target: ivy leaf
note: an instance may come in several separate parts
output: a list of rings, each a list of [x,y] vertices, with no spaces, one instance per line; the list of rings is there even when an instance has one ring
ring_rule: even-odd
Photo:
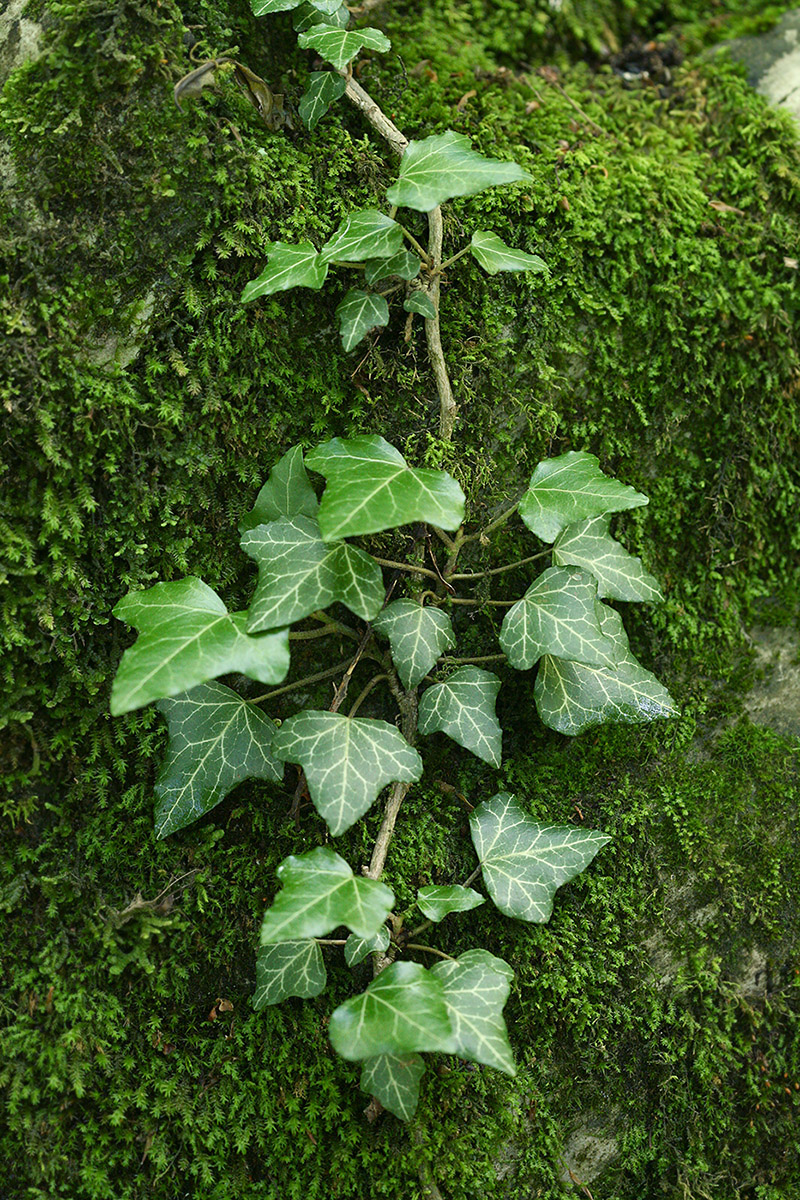
[[[649,498],[601,472],[597,457],[584,451],[571,451],[562,455],[540,462],[533,473],[530,484],[520,503],[519,512],[527,527],[543,541],[552,542],[570,524],[599,514],[621,511],[647,504]]]
[[[277,727],[271,719],[232,690],[216,682],[207,682],[174,699],[161,699],[157,706],[167,719],[170,737],[167,753],[154,789],[158,801],[155,814],[157,838],[162,838],[190,824],[214,808],[235,785],[246,778],[258,778],[281,782],[284,768],[271,754],[270,746]]]
[[[348,291],[338,305],[335,311],[339,324],[340,337],[344,351],[350,351],[374,328],[387,326],[389,319],[388,304],[382,295],[353,288]]]
[[[539,715],[544,724],[561,733],[574,736],[599,723],[645,723],[658,718],[676,716],[678,709],[669,693],[657,679],[640,664],[630,652],[620,615],[614,610],[601,604],[601,622],[604,634],[617,642],[621,657],[613,668],[591,667],[547,655],[541,659],[534,688],[534,698]]]
[[[552,912],[554,894],[558,888],[572,879],[586,867],[609,838],[601,833],[566,827],[540,826],[527,815],[513,796],[506,793],[500,793],[482,803],[470,815],[471,836],[482,868],[483,877],[493,902],[505,915],[529,922],[542,923],[548,920]]]
[[[511,665],[519,670],[528,669],[544,654],[555,654],[561,657],[594,665],[612,666],[620,655],[616,644],[603,634],[600,626],[596,579],[584,571],[553,566],[542,573],[526,592],[523,598],[509,609],[503,621],[499,638],[500,644]]]
[[[456,530],[463,520],[465,497],[460,485],[444,471],[410,468],[401,454],[380,436],[370,435],[347,439],[334,438],[314,450],[307,458],[308,467],[326,477],[327,485],[320,506],[319,519],[322,535],[326,540],[373,533],[415,522],[425,522],[450,530]]]
[[[179,581],[157,584],[147,590],[130,593],[117,604],[113,611],[116,617],[137,629],[140,635],[135,644],[124,652],[112,689],[110,709],[113,716],[125,713],[157,699],[179,694],[219,675],[235,671],[264,683],[275,683],[285,679],[289,666],[288,630],[272,627],[276,631],[265,637],[249,637],[246,631],[247,613],[230,614],[219,596],[199,578],[191,576]]]
[[[340,3],[339,7],[333,13],[328,15],[324,14],[310,4],[304,1],[296,11],[293,20],[293,29],[298,32],[302,32],[315,26],[322,24],[329,26],[333,26],[344,29],[350,23],[350,12],[346,5]]]
[[[472,234],[470,246],[471,252],[481,267],[491,276],[503,271],[517,272],[533,270],[539,273],[548,273],[548,267],[540,257],[508,246],[494,232],[478,231]]]
[[[252,1003],[257,1010],[278,1003],[289,997],[308,998],[320,995],[327,981],[327,975],[320,946],[315,939],[294,940],[259,947],[256,957],[256,987]]]
[[[501,684],[496,675],[473,666],[463,666],[443,683],[434,685],[426,690],[420,701],[418,715],[418,731],[424,735],[441,731],[478,757],[499,768],[501,761],[502,731],[495,713],[495,702]]]
[[[416,1110],[418,1102],[420,1082],[425,1069],[424,1062],[420,1055],[413,1053],[402,1055],[380,1055],[364,1060],[359,1086],[361,1090],[375,1097],[384,1108],[403,1120],[409,1121]]]
[[[418,963],[405,961],[394,963],[379,974],[364,993],[343,1003],[330,1015],[329,1036],[336,1051],[345,1059],[354,1060],[386,1054],[402,1055],[423,1050],[449,1052],[453,1042],[452,1027],[441,981]]]
[[[318,291],[322,286],[328,274],[328,264],[321,261],[318,253],[310,242],[304,242],[294,245],[278,242],[270,243],[267,250],[267,265],[258,277],[247,284],[242,293],[242,302],[246,303],[263,295],[268,295],[295,287],[308,287]]]
[[[485,903],[485,898],[472,889],[461,885],[452,885],[438,886],[433,885],[420,888],[417,894],[417,904],[425,916],[435,922],[439,922],[451,912],[468,911]]]
[[[416,289],[405,299],[403,307],[405,311],[412,313],[416,313],[428,319],[434,320],[437,316],[437,311],[435,303],[429,294],[425,291],[421,289]]]
[[[339,600],[363,620],[369,620],[380,611],[385,593],[380,568],[369,555],[343,542],[322,541],[316,521],[304,516],[267,523],[246,531],[241,540],[242,549],[259,564],[259,579],[249,612],[250,632],[290,624]]]
[[[278,758],[301,765],[304,769],[311,799],[334,837],[343,833],[368,810],[386,784],[397,781],[415,782],[421,778],[423,767],[421,758],[395,727],[385,722],[364,718],[351,718],[334,713],[305,709],[284,722],[272,742],[272,752]]]
[[[345,943],[344,954],[347,965],[352,967],[359,964],[371,953],[384,951],[389,947],[390,937],[388,929],[384,926],[372,937],[367,939],[359,938],[354,934],[350,935]]]
[[[388,189],[386,195],[390,204],[427,212],[453,197],[471,195],[496,185],[528,180],[532,177],[515,163],[486,158],[472,149],[468,137],[451,131],[416,141],[411,141],[402,157],[397,182]]]
[[[629,601],[662,601],[663,597],[656,579],[644,570],[641,559],[630,554],[609,532],[611,518],[609,514],[601,514],[568,526],[559,534],[553,546],[553,559],[556,564],[577,566],[593,574],[598,581],[598,597]]]
[[[355,876],[346,861],[328,847],[318,847],[302,855],[288,857],[277,867],[277,875],[283,886],[263,919],[260,941],[262,946],[292,940],[325,936],[343,924],[361,938],[370,938],[380,930],[394,904],[394,893],[382,883],[362,876]]]
[[[418,277],[421,265],[421,261],[418,256],[410,251],[403,249],[387,259],[377,259],[365,262],[365,280],[368,285],[372,286],[384,279],[393,276],[409,281]]]
[[[331,72],[317,72],[310,75],[309,85],[299,102],[298,110],[301,118],[308,129],[312,131],[330,107],[346,91],[346,83],[345,79]]]
[[[272,521],[299,516],[316,517],[318,503],[303,463],[303,452],[301,446],[297,445],[285,453],[270,473],[268,479],[259,492],[252,510],[243,517],[239,524],[240,533]]]
[[[452,1024],[455,1047],[451,1052],[459,1057],[495,1068],[511,1076],[517,1074],[505,1024],[502,1014],[510,989],[507,964],[503,963],[506,972],[498,972],[484,959],[474,957],[474,952],[468,952],[456,960],[438,962],[429,970],[443,982],[445,1000]]]
[[[320,255],[322,261],[330,263],[359,262],[369,259],[390,258],[402,249],[403,235],[400,225],[385,214],[377,210],[366,209],[354,212],[345,218],[337,231],[322,248]]]
[[[330,16],[336,13],[341,6],[341,0],[308,0],[312,7],[323,14]]]
[[[393,660],[404,687],[410,689],[415,688],[440,657],[444,650],[455,646],[455,638],[450,620],[440,609],[431,606],[425,607],[405,598],[389,604],[372,622],[373,629],[389,638]]]
[[[388,51],[391,47],[391,41],[377,29],[368,27],[348,32],[330,25],[320,24],[300,34],[298,38],[298,45],[303,48],[312,47],[337,70],[343,70],[350,61],[364,48],[380,51]]]
[[[301,0],[251,0],[251,6],[254,16],[259,16],[268,15],[291,10],[297,7],[301,2]]]

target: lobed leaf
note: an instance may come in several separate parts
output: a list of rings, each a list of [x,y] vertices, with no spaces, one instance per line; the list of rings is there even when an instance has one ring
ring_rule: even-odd
[[[415,1053],[400,1055],[383,1054],[364,1060],[359,1086],[363,1091],[375,1097],[384,1108],[403,1120],[410,1120],[417,1108],[420,1083],[425,1068],[423,1059]]]
[[[114,608],[113,615],[140,631],[136,643],[124,652],[112,689],[110,708],[113,715],[125,713],[157,699],[177,695],[221,674],[236,671],[264,683],[275,683],[285,679],[289,666],[288,630],[273,626],[274,632],[264,637],[249,636],[246,630],[247,613],[230,614],[219,596],[199,578],[190,576],[180,581],[157,584],[147,590],[129,593]]]
[[[301,446],[297,445],[284,454],[271,472],[266,482],[259,492],[252,510],[243,517],[239,524],[240,533],[272,521],[299,516],[315,517],[318,509],[318,502],[303,463],[303,452]]]
[[[388,189],[386,195],[390,204],[427,212],[453,197],[471,195],[496,185],[527,180],[532,177],[515,163],[486,158],[472,149],[468,137],[448,130],[443,134],[409,142],[401,160],[397,182]]]
[[[418,963],[404,961],[394,963],[379,974],[364,993],[345,1002],[332,1013],[329,1024],[329,1037],[336,1051],[345,1059],[356,1060],[385,1054],[402,1055],[425,1050],[450,1052],[454,1042],[451,1020],[445,1001],[443,983]]]
[[[346,439],[334,438],[314,450],[307,458],[308,467],[326,477],[327,485],[320,505],[319,522],[325,540],[373,533],[415,522],[427,522],[453,531],[463,520],[465,500],[464,493],[456,481],[444,471],[410,468],[401,454],[380,436],[371,435]]]
[[[360,262],[370,259],[389,259],[402,249],[403,233],[399,224],[385,214],[377,210],[367,209],[353,212],[344,219],[336,233],[325,243],[320,252],[321,260],[328,263]],[[329,74],[329,78],[340,78]]]
[[[516,272],[533,270],[539,273],[548,273],[548,267],[540,257],[508,246],[495,233],[484,231],[478,231],[472,234],[470,249],[473,256],[479,264],[488,274],[493,275],[501,271]]]
[[[426,319],[435,320],[437,316],[437,308],[430,294],[421,289],[416,289],[410,293],[404,302],[403,306],[405,311],[421,315]]]
[[[329,265],[322,261],[319,254],[310,242],[304,242],[294,245],[286,244],[279,241],[270,244],[267,250],[267,265],[258,277],[245,285],[241,300],[245,303],[260,297],[296,287],[308,287],[318,291],[326,280]]]
[[[155,816],[157,837],[162,838],[190,824],[214,808],[236,784],[249,777],[281,782],[284,765],[271,754],[271,742],[277,727],[271,719],[232,690],[216,682],[207,682],[173,699],[161,699],[157,706],[167,719],[169,734],[167,753],[154,789],[158,801]]]
[[[409,281],[417,277],[421,267],[421,261],[416,253],[403,249],[386,259],[378,259],[367,261],[365,267],[365,280],[368,285],[372,286],[384,279],[393,276]]]
[[[647,497],[601,472],[597,457],[584,451],[571,451],[562,455],[540,462],[533,473],[529,487],[520,503],[519,513],[528,528],[545,542],[552,542],[569,525],[589,517],[625,510],[647,504]]]
[[[349,24],[351,14],[346,5],[340,3],[338,8],[332,14],[324,14],[305,0],[296,11],[293,20],[293,29],[298,32],[302,32],[315,26],[322,24],[343,29]]]
[[[620,652],[615,642],[604,635],[600,623],[596,579],[584,571],[552,566],[542,573],[526,592],[523,598],[509,609],[503,621],[499,638],[500,644],[511,665],[518,669],[529,669],[543,654],[555,654],[565,658],[594,665],[611,666],[617,661]]]
[[[313,130],[334,102],[343,95],[346,89],[346,81],[340,76],[328,71],[311,73],[307,90],[300,99],[298,109],[300,117],[309,130]]]
[[[426,917],[437,923],[449,914],[458,911],[468,911],[485,903],[485,898],[472,889],[461,885],[430,885],[419,889],[417,895],[417,904]]]
[[[295,941],[288,941],[259,947],[256,956],[256,985],[253,1001],[254,1008],[261,1009],[291,997],[310,998],[320,994],[328,980],[320,946],[314,938]]]
[[[389,638],[392,657],[404,687],[410,689],[415,688],[440,657],[444,650],[455,646],[455,638],[450,620],[440,609],[431,606],[425,607],[408,599],[402,599],[393,602],[381,611],[372,623],[373,629]]]
[[[346,861],[328,847],[319,847],[302,855],[287,857],[278,867],[277,874],[283,886],[272,905],[264,915],[260,937],[261,946],[313,937],[324,937],[343,924],[361,938],[370,938],[381,929],[394,903],[394,895],[388,887],[372,879],[354,875]]]
[[[383,33],[376,29],[368,27],[352,31],[348,31],[329,25],[320,24],[299,34],[298,43],[302,48],[312,47],[317,50],[321,57],[333,65],[336,70],[343,70],[347,65],[364,47],[379,51],[388,51],[391,47],[391,42]]]
[[[662,601],[663,597],[656,579],[645,571],[640,558],[633,556],[611,536],[609,530],[611,518],[609,514],[602,514],[568,526],[559,534],[553,546],[553,560],[558,565],[575,565],[593,574],[598,582],[598,597],[629,601]]]
[[[473,666],[464,666],[454,673],[446,682],[434,685],[427,689],[420,700],[418,714],[419,733],[427,734],[442,731],[463,747],[490,764],[499,767],[501,762],[502,731],[495,713],[495,702],[501,684],[496,675]]]
[[[369,555],[343,542],[322,541],[316,520],[299,516],[263,524],[245,532],[241,540],[242,549],[259,564],[258,584],[249,610],[249,627],[251,632],[292,623],[338,600],[363,620],[370,620],[380,611],[385,595],[381,570]]]
[[[388,304],[382,295],[353,288],[348,291],[338,305],[335,312],[339,325],[340,337],[344,351],[350,351],[374,328],[387,326],[389,319]]]
[[[423,766],[420,756],[405,740],[395,727],[385,722],[363,718],[349,718],[336,713],[306,710],[289,718],[281,727],[272,742],[272,752],[277,758],[299,764],[303,767],[312,801],[335,837],[343,833],[368,810],[383,787],[392,781],[415,782],[421,778]]]
[[[254,15],[258,17],[291,10],[299,6],[302,0],[251,0],[251,7]]]
[[[381,953],[389,947],[390,935],[387,927],[383,926],[373,937],[365,939],[352,934],[348,938],[345,944],[344,951],[345,960],[348,966],[355,966],[364,960],[368,954],[375,952]]]
[[[470,815],[471,836],[482,868],[483,877],[493,902],[504,914],[524,921],[540,923],[549,920],[556,890],[580,873],[609,839],[606,835],[575,828],[538,825],[524,812],[514,796],[504,793],[499,793],[478,806]]]
[[[451,1021],[454,1048],[450,1051],[459,1057],[495,1068],[511,1076],[517,1074],[502,1012],[510,991],[509,969],[505,963],[479,951],[468,951],[457,960],[439,961],[429,971],[443,983],[445,1001]],[[497,971],[489,959],[501,964],[505,970]]]

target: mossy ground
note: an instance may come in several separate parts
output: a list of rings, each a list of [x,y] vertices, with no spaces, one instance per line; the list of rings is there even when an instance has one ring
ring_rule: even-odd
[[[462,411],[455,447],[440,445],[420,329],[405,344],[398,316],[365,356],[342,354],[332,327],[338,287],[290,293],[245,310],[238,299],[269,239],[324,238],[351,204],[375,204],[394,167],[354,114],[340,108],[313,133],[268,135],[231,83],[179,114],[170,86],[190,66],[181,37],[190,25],[209,56],[229,50],[289,95],[300,95],[307,67],[284,18],[257,23],[243,3],[220,10],[197,4],[49,4],[49,50],[6,84],[0,119],[17,175],[3,207],[4,452],[3,745],[2,967],[3,1200],[418,1196],[418,1161],[429,1159],[447,1197],[563,1195],[557,1169],[565,1133],[579,1112],[620,1113],[621,1160],[591,1191],[596,1199],[787,1200],[798,1190],[797,757],[789,745],[740,718],[746,676],[740,631],[764,603],[793,612],[798,560],[797,270],[800,157],[789,119],[764,107],[731,64],[689,58],[667,89],[629,90],[596,63],[599,43],[684,22],[690,49],[759,19],[758,5],[729,6],[714,29],[686,7],[567,6],[520,6],[416,3],[375,16],[401,55],[368,60],[361,78],[412,137],[453,127],[531,170],[533,187],[491,192],[448,209],[450,246],[480,226],[547,259],[551,280],[489,278],[460,262],[443,292],[443,337]],[[380,430],[419,462],[444,463],[469,484],[475,518],[519,492],[541,456],[585,447],[652,501],[623,522],[626,542],[667,585],[665,606],[625,616],[638,652],[682,702],[681,721],[649,730],[600,730],[569,743],[532,723],[528,681],[517,677],[500,692],[507,752],[499,775],[437,750],[422,786],[410,795],[387,869],[402,902],[419,884],[460,878],[473,868],[461,810],[443,802],[436,779],[454,780],[475,800],[502,786],[524,796],[534,816],[608,830],[614,841],[558,902],[550,925],[524,930],[479,909],[469,937],[507,958],[518,974],[507,1014],[521,1073],[516,1081],[441,1059],[424,1078],[417,1146],[391,1118],[366,1127],[357,1071],[333,1056],[324,1019],[351,986],[343,969],[320,1000],[252,1013],[255,939],[278,861],[321,836],[310,821],[297,836],[281,790],[243,784],[201,824],[158,844],[152,834],[152,784],[165,735],[154,711],[110,721],[109,684],[128,636],[109,614],[127,588],[196,572],[240,607],[253,581],[234,529],[273,462],[292,442]],[[98,349],[130,336],[132,314],[149,293],[156,308],[138,355],[125,370],[98,363]],[[763,998],[743,998],[734,983],[753,945],[770,963]],[[352,863],[364,858],[378,819],[370,818],[342,849]],[[669,988],[659,985],[651,959],[653,937],[676,965]],[[557,55],[563,91],[535,74]],[[176,902],[122,914],[137,894]],[[442,948],[460,949],[463,925],[442,926]],[[701,734],[705,757],[687,760],[687,747]],[[522,553],[510,531],[495,553]],[[701,928],[684,918],[694,906],[708,914]],[[496,1160],[514,1161],[511,1174],[497,1182]]]

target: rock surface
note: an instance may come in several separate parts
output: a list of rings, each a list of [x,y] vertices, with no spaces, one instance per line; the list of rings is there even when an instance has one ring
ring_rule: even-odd
[[[775,105],[785,108],[800,121],[800,8],[786,14],[773,29],[762,35],[737,39],[729,43],[725,47],[733,57],[746,65],[750,82],[755,89]]]

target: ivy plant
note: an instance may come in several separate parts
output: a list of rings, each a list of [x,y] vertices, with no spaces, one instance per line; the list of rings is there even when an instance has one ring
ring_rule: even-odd
[[[503,677],[470,658],[456,656],[464,613],[494,603],[506,607],[492,661],[523,672],[538,668],[533,697],[543,724],[572,735],[601,722],[644,722],[675,713],[669,693],[631,654],[619,614],[606,599],[653,601],[660,597],[657,583],[608,531],[612,514],[647,503],[645,496],[604,474],[591,453],[569,452],[538,465],[522,498],[481,531],[467,529],[463,489],[446,471],[414,468],[379,435],[330,440],[307,455],[296,445],[277,462],[240,526],[241,546],[259,572],[248,610],[231,614],[215,592],[197,577],[161,583],[123,598],[114,613],[138,630],[138,639],[123,655],[112,691],[111,712],[122,714],[156,700],[169,725],[169,745],[156,785],[156,830],[161,838],[207,815],[243,778],[265,779],[280,792],[287,762],[301,768],[301,787],[334,840],[360,820],[389,788],[381,829],[367,874],[358,873],[329,844],[285,859],[277,869],[280,889],[264,916],[257,959],[256,1007],[320,995],[326,985],[325,955],[340,947],[350,967],[372,954],[377,969],[372,984],[331,1013],[328,1034],[339,1055],[361,1064],[361,1087],[395,1115],[408,1120],[416,1107],[425,1053],[448,1053],[513,1075],[515,1067],[502,1012],[514,976],[508,964],[481,947],[451,957],[419,937],[443,919],[491,901],[504,915],[522,922],[547,922],[557,890],[585,869],[608,839],[602,832],[539,824],[527,813],[525,799],[500,791],[476,804],[468,818],[477,865],[467,879],[420,889],[412,909],[403,909],[380,877],[402,799],[423,774],[425,749],[441,734],[496,769],[502,765],[503,732],[495,708]],[[459,571],[459,559],[472,543],[486,541],[517,513],[528,530],[522,559],[488,571]],[[344,642],[354,648],[345,661],[288,683],[291,645]],[[269,714],[272,696],[307,688],[326,677],[338,679],[330,705],[302,709],[280,722]],[[373,534],[412,529],[408,556],[383,560],[368,549]],[[517,599],[492,601],[491,590],[507,576],[519,580],[541,568]],[[275,687],[252,699],[218,679],[232,674]],[[351,683],[359,677],[359,692],[344,712]],[[308,470],[326,480],[319,498]],[[425,919],[414,926],[414,906]],[[485,893],[471,886],[481,877]]]

